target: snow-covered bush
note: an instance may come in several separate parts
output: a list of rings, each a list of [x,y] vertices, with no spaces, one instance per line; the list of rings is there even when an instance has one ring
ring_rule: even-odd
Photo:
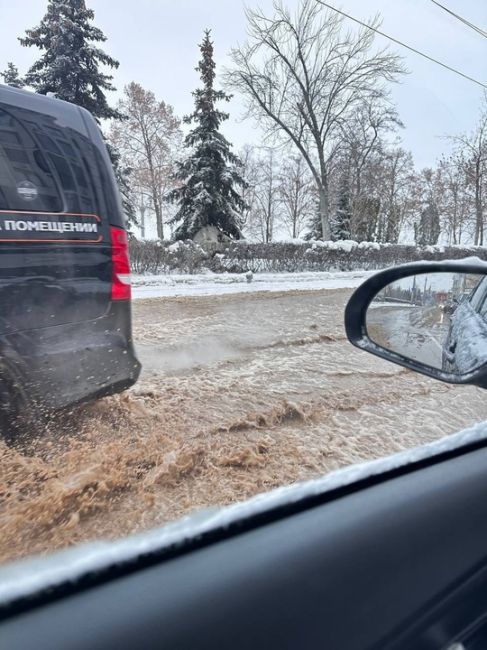
[[[231,242],[197,244],[189,240],[172,244],[168,242],[143,242],[133,239],[130,244],[132,268],[135,273],[146,274],[169,273],[196,273],[207,269],[216,273],[275,272],[338,271],[373,270],[413,261],[424,260],[459,259],[474,255],[487,260],[487,249],[482,247],[459,247],[398,245],[348,241],[331,242],[315,241],[300,242],[295,240],[287,242],[275,242],[266,244],[241,241]]]
[[[152,274],[173,272],[177,270],[186,273],[194,273],[199,271],[207,265],[209,255],[200,245],[190,241],[179,241],[173,244],[169,242],[143,241],[132,239],[130,245],[131,264],[133,272],[140,274]]]

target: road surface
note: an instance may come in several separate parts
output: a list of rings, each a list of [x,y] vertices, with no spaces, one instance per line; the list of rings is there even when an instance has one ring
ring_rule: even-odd
[[[487,418],[487,394],[477,388],[448,386],[420,376],[352,348],[344,337],[342,313],[351,289],[144,299],[134,303],[134,331],[144,370],[140,382],[127,393],[74,409],[21,436],[13,446],[0,441],[0,561],[5,561],[98,538],[113,538],[161,525],[196,509],[233,502],[284,484],[315,477],[339,467],[388,454],[436,439]]]
[[[367,316],[367,330],[371,339],[379,345],[423,364],[439,370],[443,370],[443,349],[448,337],[449,319],[442,311],[439,306],[426,306],[374,303]]]

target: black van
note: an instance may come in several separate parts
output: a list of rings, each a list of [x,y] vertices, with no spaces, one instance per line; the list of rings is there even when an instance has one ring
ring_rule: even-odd
[[[0,403],[5,411],[27,407],[57,409],[84,400],[121,391],[137,381],[140,369],[132,344],[128,243],[120,198],[107,150],[95,120],[88,112],[72,104],[48,97],[0,85]]]

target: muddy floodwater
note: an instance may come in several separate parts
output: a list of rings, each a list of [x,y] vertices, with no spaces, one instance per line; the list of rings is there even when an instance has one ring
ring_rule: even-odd
[[[477,388],[449,386],[412,373],[352,348],[346,340],[342,324],[344,307],[350,289],[301,292],[240,294],[212,297],[142,299],[134,304],[134,333],[144,370],[138,384],[127,393],[77,408],[18,436],[14,442],[0,441],[0,558],[2,562],[99,538],[114,538],[164,524],[195,509],[234,502],[280,485],[315,477],[344,465],[382,456],[433,440],[487,418],[487,393]]]

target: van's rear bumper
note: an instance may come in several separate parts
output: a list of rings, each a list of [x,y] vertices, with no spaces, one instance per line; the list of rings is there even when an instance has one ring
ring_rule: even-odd
[[[112,302],[106,315],[95,320],[43,328],[0,336],[0,355],[5,371],[9,373],[9,381],[18,387],[21,399],[42,410],[58,409],[78,402],[124,390],[135,383],[140,373],[141,366],[135,355],[131,335],[130,302]]]

